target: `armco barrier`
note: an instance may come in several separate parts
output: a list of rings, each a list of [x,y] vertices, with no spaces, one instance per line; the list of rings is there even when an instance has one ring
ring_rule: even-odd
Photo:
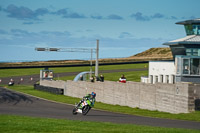
[[[63,95],[64,93],[63,89],[64,90],[65,89],[51,87],[38,85],[39,84],[34,84],[34,89],[48,92],[55,94],[58,94]]]
[[[64,95],[81,98],[88,93],[90,93],[93,91],[97,93],[96,101],[97,101],[109,104],[142,108],[140,109],[156,110],[165,112],[176,113],[187,113],[195,110],[195,105],[197,105],[196,101],[200,98],[200,86],[196,84],[187,83],[167,84],[160,83],[152,84],[148,84],[137,82],[132,82],[122,83],[110,81],[100,82],[96,82],[94,83],[82,81],[77,82],[71,81],[48,81],[44,80],[40,81],[40,85],[44,86],[48,86],[60,88],[64,89]]]

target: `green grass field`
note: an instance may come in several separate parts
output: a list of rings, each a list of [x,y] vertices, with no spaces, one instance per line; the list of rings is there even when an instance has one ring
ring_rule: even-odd
[[[148,75],[148,71],[133,71],[129,72],[123,72],[107,73],[102,73],[104,76],[105,80],[114,81],[118,81],[121,75],[124,74],[126,76],[127,80],[127,81],[131,81],[140,82],[140,80],[141,76],[145,76]],[[62,80],[66,81],[69,80],[73,80],[74,78],[74,76],[66,76],[62,77],[56,77],[53,79],[58,80]]]
[[[113,133],[147,133],[145,132],[152,133],[195,133],[200,132],[197,130],[180,129],[172,128],[165,128],[157,127],[143,126],[128,124],[117,124],[102,122],[90,122],[69,120],[59,119],[42,118],[32,117],[21,116],[7,115],[0,115],[0,131],[3,133],[15,133],[13,132],[20,133],[71,133],[108,133],[106,132]]]
[[[28,75],[39,74],[41,69],[42,68],[27,68],[25,69],[0,69],[0,78],[4,77],[19,76]],[[147,63],[143,63],[141,64],[133,64],[117,65],[111,65],[99,66],[99,70],[109,70],[126,69],[143,68],[147,68],[148,66],[148,64]],[[90,67],[89,66],[85,66],[83,67],[69,67],[53,68],[49,68],[49,69],[54,71],[54,73],[72,72],[76,72],[89,71],[90,69]],[[94,66],[93,69],[94,71]]]

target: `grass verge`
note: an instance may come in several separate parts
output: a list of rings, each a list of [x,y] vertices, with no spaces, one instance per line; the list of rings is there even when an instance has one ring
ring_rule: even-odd
[[[130,72],[123,72],[107,73],[102,73],[104,76],[104,80],[114,81],[118,81],[122,74],[124,74],[127,79],[127,81],[131,81],[140,82],[141,78],[141,76],[145,76],[148,75],[148,71],[132,71]],[[65,77],[54,78],[54,80],[62,80],[66,81],[69,80],[73,80],[74,78],[74,76],[63,76]]]
[[[1,119],[0,120],[0,131],[3,133],[11,133],[15,132],[20,133],[30,133],[28,132],[35,133],[42,132],[42,133],[46,132],[51,133],[86,133],[84,132],[91,133],[107,133],[105,132],[114,133],[142,133],[146,132],[159,133],[196,133],[200,131],[196,130],[183,129],[169,128],[154,127],[146,126],[142,126],[127,124],[117,124],[101,122],[86,122],[80,121],[56,119],[31,117],[20,116],[8,115],[0,115]]]
[[[98,109],[105,110],[107,111],[121,113],[135,115],[152,117],[161,118],[173,119],[184,120],[196,121],[200,121],[200,111],[196,111],[191,113],[186,113],[174,114],[162,112],[156,111],[152,111],[136,108],[132,108],[125,106],[114,105],[106,104],[100,102],[96,102],[95,104],[95,108]],[[62,95],[57,95],[46,92],[38,91],[39,90],[34,90],[33,86],[27,86],[17,85],[15,86],[9,86],[9,88],[17,91],[29,94],[35,96],[55,101],[64,103],[73,104],[79,102],[80,99]]]

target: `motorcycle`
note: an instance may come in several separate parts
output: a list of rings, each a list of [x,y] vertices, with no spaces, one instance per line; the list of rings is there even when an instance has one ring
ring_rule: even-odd
[[[81,113],[83,115],[87,115],[87,114],[90,110],[92,108],[92,104],[90,100],[87,98],[83,98],[83,100],[82,100],[77,104],[75,104],[75,106],[72,112],[73,114],[74,115],[78,115],[76,114]]]
[[[8,84],[8,86],[13,86],[14,84],[13,80],[12,82],[11,80]]]

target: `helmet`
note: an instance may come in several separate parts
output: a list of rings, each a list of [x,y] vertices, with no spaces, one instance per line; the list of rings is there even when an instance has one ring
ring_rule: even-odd
[[[91,93],[91,94],[94,99],[96,97],[96,93],[94,92]]]

